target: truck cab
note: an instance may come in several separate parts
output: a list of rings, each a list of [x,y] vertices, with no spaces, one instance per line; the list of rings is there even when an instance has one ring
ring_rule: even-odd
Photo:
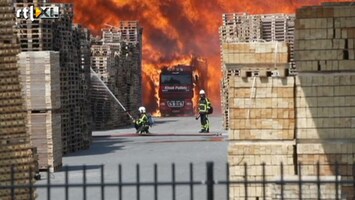
[[[193,72],[190,66],[177,66],[169,69],[165,68],[161,71],[159,84],[159,97],[160,99],[159,104],[159,108],[162,116],[170,116],[189,115],[193,115],[194,112],[193,107],[193,103],[192,99],[194,94]]]

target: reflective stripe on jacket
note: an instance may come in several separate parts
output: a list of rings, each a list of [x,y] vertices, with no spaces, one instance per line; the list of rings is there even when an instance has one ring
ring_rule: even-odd
[[[210,108],[211,104],[209,100],[207,99],[209,98],[200,98],[199,108],[199,112],[202,113],[207,113],[207,112]]]
[[[140,125],[148,124],[148,118],[147,114],[143,113],[145,114],[141,114],[143,115],[137,120],[137,124]]]

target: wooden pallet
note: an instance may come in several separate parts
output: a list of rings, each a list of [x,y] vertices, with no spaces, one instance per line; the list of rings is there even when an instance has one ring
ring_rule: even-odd
[[[123,34],[122,31],[133,30],[137,30],[136,26],[129,25],[129,24],[120,28],[114,27],[111,29],[107,29],[103,30],[104,38],[103,44],[97,44],[92,46],[92,68],[120,101],[124,105],[127,110],[133,111],[132,115],[137,113],[136,105],[141,105],[140,77],[140,46],[133,42],[125,43],[126,39],[122,37],[119,42],[115,42],[119,34]],[[126,114],[118,104],[114,100],[98,80],[97,77],[93,76],[92,81],[92,92],[91,94],[93,98],[92,104],[94,111],[94,127],[98,130],[122,127],[129,124],[130,121]],[[127,51],[131,52],[128,57],[126,55]],[[135,96],[137,98],[128,98],[131,96]]]
[[[288,74],[288,69],[283,67],[284,68],[267,68],[251,67],[248,67],[240,69],[239,76],[242,77],[286,77]]]
[[[25,184],[34,183],[34,179],[31,179],[36,171],[30,169],[35,169],[35,158],[32,151],[32,147],[30,143],[30,136],[26,130],[25,115],[25,110],[23,106],[23,101],[18,74],[17,60],[16,56],[19,51],[19,46],[17,43],[13,28],[15,24],[12,2],[7,0],[0,0],[0,14],[2,22],[0,29],[2,36],[0,40],[0,79],[2,80],[0,84],[0,137],[0,181],[2,185],[19,184]],[[16,189],[14,192],[16,196],[16,199],[29,199],[30,196],[34,197],[34,190],[30,191],[27,189]],[[11,199],[11,193],[10,189],[4,189],[0,191],[0,199]],[[11,180],[11,172],[14,169],[13,180]]]
[[[59,52],[43,51],[39,51],[37,52],[23,52],[19,54],[19,63],[21,76],[21,81],[23,86],[23,90],[26,96],[26,105],[28,110],[56,109],[60,109],[60,82],[59,73],[60,69],[59,64]]]
[[[39,169],[46,168],[47,166],[51,166],[55,168],[62,165],[62,147],[61,140],[62,142],[61,129],[61,119],[59,111],[50,110],[39,112],[29,111],[27,116],[29,129],[31,134],[31,140],[33,145],[37,147],[37,152],[39,156]]]

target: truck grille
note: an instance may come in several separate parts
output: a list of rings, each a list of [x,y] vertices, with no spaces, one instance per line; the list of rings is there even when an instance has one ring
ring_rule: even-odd
[[[167,103],[168,107],[173,108],[179,108],[184,107],[184,101],[167,101]]]

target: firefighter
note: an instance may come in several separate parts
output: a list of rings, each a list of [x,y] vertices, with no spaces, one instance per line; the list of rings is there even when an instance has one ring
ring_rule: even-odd
[[[208,98],[207,98],[204,90],[200,90],[199,109],[198,108],[199,114],[198,118],[197,116],[196,119],[197,120],[200,116],[201,127],[201,129],[199,133],[209,133],[209,126],[208,113],[211,107],[211,103]]]
[[[145,133],[149,134],[149,122],[145,107],[141,106],[138,110],[139,110],[139,117],[138,119],[133,121],[136,129],[136,133],[141,133],[139,134]]]

